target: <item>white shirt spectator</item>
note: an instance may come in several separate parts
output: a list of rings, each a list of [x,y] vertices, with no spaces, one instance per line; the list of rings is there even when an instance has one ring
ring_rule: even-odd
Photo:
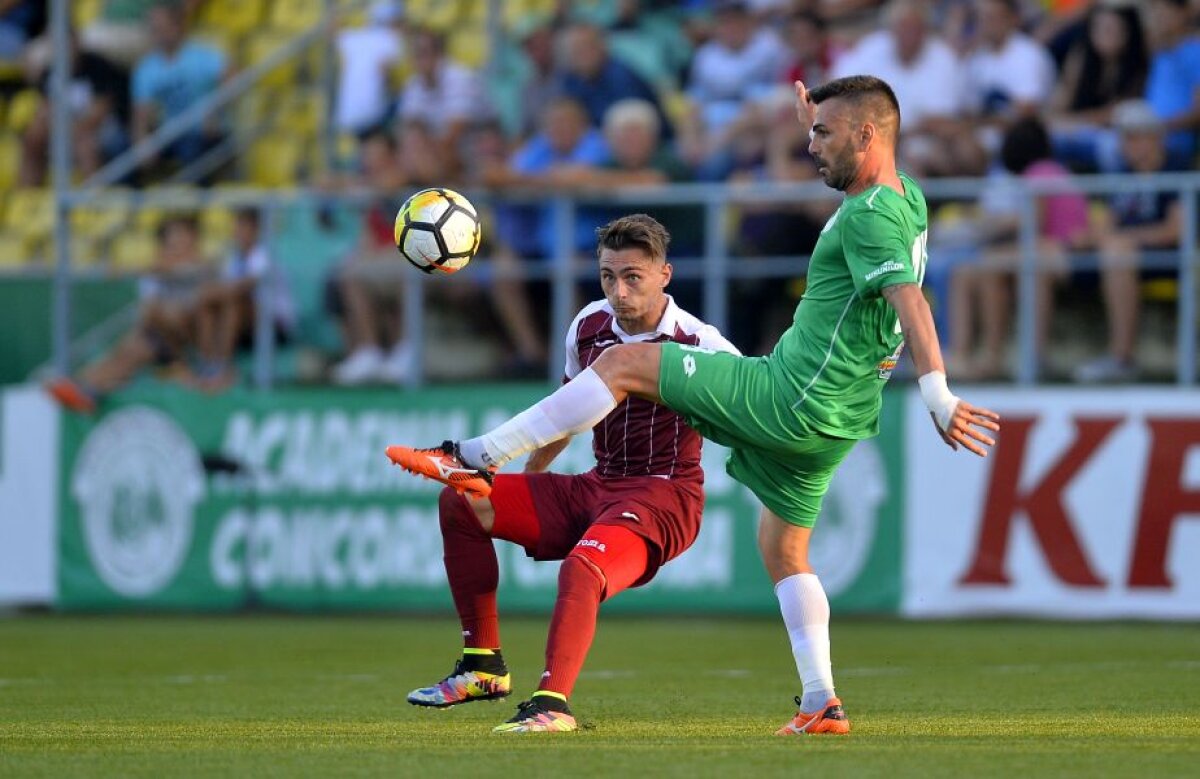
[[[893,88],[900,106],[902,128],[912,129],[930,116],[951,117],[959,116],[966,110],[962,64],[950,46],[931,34],[927,35],[915,60],[907,64],[900,61],[894,36],[887,29],[868,34],[852,49],[842,55],[834,65],[833,76],[872,75],[885,81]]]
[[[1014,102],[1041,103],[1049,99],[1054,86],[1055,68],[1051,56],[1043,46],[1027,35],[1017,32],[1009,35],[1003,46],[998,50],[983,46],[975,50],[967,59],[967,99],[972,110],[985,115],[1006,113]]]
[[[385,25],[342,30],[337,37],[337,47],[341,63],[335,115],[337,127],[342,131],[361,132],[382,121],[386,113],[389,101],[388,86],[388,68],[403,56],[403,44],[400,34],[392,28]]]
[[[688,95],[701,106],[706,124],[711,128],[719,127],[737,116],[744,102],[763,97],[776,86],[782,70],[790,60],[790,53],[774,31],[764,29],[756,31],[746,45],[739,50],[733,50],[714,40],[706,43],[697,50],[690,73]]]
[[[402,120],[419,120],[431,127],[437,135],[443,134],[452,123],[462,120],[483,119],[490,115],[489,105],[485,99],[478,74],[469,68],[444,58],[437,66],[435,82],[431,85],[416,75],[410,76],[404,86],[400,100],[398,113]]]
[[[265,279],[266,291],[273,319],[282,331],[290,332],[295,325],[296,315],[295,307],[287,280],[281,270],[275,266],[265,245],[258,243],[247,253],[243,254],[236,249],[231,252],[222,268],[221,279],[228,282],[252,279],[260,282]]]

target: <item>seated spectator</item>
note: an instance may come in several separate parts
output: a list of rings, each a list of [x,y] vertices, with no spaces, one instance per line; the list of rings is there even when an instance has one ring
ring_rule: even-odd
[[[77,35],[70,35],[71,49],[71,74],[68,86],[75,171],[80,178],[86,178],[99,169],[104,160],[115,156],[128,144],[127,125],[130,116],[129,86],[126,74],[104,57],[93,52],[80,50]],[[50,87],[50,72],[43,72],[38,79],[39,88],[44,98],[23,136],[23,151],[19,176],[20,186],[35,187],[44,186],[48,166],[52,110],[49,99]]]
[[[181,115],[199,101],[217,89],[225,75],[226,63],[220,51],[194,40],[189,40],[185,10],[174,2],[158,2],[149,9],[148,20],[153,49],[139,60],[132,77],[133,118],[132,131],[134,144],[139,143],[158,127]],[[161,156],[179,165],[185,165],[196,160],[220,140],[222,133],[219,117],[211,116],[199,127],[179,137],[165,148]]]
[[[917,175],[948,175],[966,173],[975,154],[965,117],[964,91],[961,62],[950,47],[936,36],[930,24],[930,8],[926,0],[891,0],[884,12],[886,27],[861,39],[855,47],[841,56],[835,65],[833,77],[866,73],[881,78],[890,84],[896,94],[903,119],[898,154],[901,166]],[[966,156],[966,161],[958,159],[959,153]]]
[[[341,327],[348,356],[333,368],[332,379],[340,385],[354,385],[379,381],[403,383],[411,377],[416,349],[404,334],[402,310],[405,265],[395,248],[394,217],[405,196],[413,190],[436,183],[441,177],[438,142],[419,120],[403,124],[400,143],[384,130],[373,131],[361,142],[361,172],[353,179],[336,182],[336,188],[376,194],[377,199],[366,209],[362,234],[354,248],[333,271],[326,285],[326,303]]]
[[[1086,32],[1069,49],[1061,76],[1049,106],[1050,125],[1057,158],[1085,169],[1115,170],[1118,140],[1109,126],[1113,109],[1119,102],[1139,97],[1143,94],[1148,67],[1147,49],[1139,11],[1131,6],[1098,5],[1087,16]]]
[[[391,108],[388,87],[391,67],[400,60],[403,53],[404,14],[401,5],[393,0],[377,0],[370,8],[368,26],[340,30],[335,37],[339,63],[338,85],[334,113],[337,130],[360,135],[383,124],[389,116]]]
[[[491,260],[495,268],[496,286],[495,304],[515,349],[516,357],[509,373],[531,373],[545,361],[546,338],[539,330],[523,278],[523,262],[549,259],[554,253],[554,223],[552,205],[541,205],[501,205],[497,207]],[[576,185],[580,166],[599,167],[608,161],[610,152],[602,134],[590,126],[584,105],[569,97],[561,97],[545,106],[540,132],[516,150],[507,165],[495,164],[484,172],[483,180],[487,185],[498,188],[539,188],[548,196],[547,188]],[[576,251],[590,251],[594,244],[594,235],[584,222],[577,223]],[[534,284],[534,292],[544,292],[545,284]]]
[[[102,0],[99,14],[81,33],[83,47],[94,51],[127,68],[133,66],[151,47],[150,32],[147,27],[147,17],[154,6],[160,4],[163,0]],[[191,19],[204,0],[181,0],[175,4],[182,8],[187,18]]]
[[[1197,133],[1200,129],[1200,39],[1192,22],[1187,0],[1152,0],[1148,4],[1148,25],[1154,50],[1144,96],[1164,123],[1167,134],[1167,148],[1170,155],[1190,159],[1195,156],[1197,148]]]
[[[724,178],[729,169],[729,139],[736,130],[735,123],[749,102],[767,97],[779,88],[782,69],[789,60],[789,53],[773,30],[757,27],[744,2],[723,2],[716,5],[714,37],[697,49],[687,81],[686,92],[693,106],[682,140],[688,162],[699,167],[702,178],[717,180]]]
[[[787,64],[782,81],[789,86],[799,79],[810,89],[819,86],[828,80],[832,65],[832,53],[825,21],[818,15],[810,11],[797,11],[785,17],[783,38],[788,54]]]
[[[518,136],[522,139],[530,137],[537,131],[541,113],[545,106],[562,92],[561,79],[556,66],[553,28],[546,22],[532,22],[518,34],[522,51],[528,64],[528,77],[521,86],[520,97],[520,116]]]
[[[1003,126],[1025,117],[1038,115],[1052,94],[1056,75],[1052,59],[1045,47],[1020,30],[1019,0],[976,0],[978,39],[966,62],[966,81],[967,99],[981,126],[981,140],[985,149],[991,152],[998,148]]]
[[[0,62],[19,64],[26,53],[27,46],[38,30],[45,22],[45,3],[32,0],[0,0]]]
[[[233,358],[238,347],[253,347],[257,317],[257,301],[264,298],[269,306],[274,338],[281,343],[289,339],[295,324],[295,311],[287,281],[273,261],[261,234],[260,215],[256,209],[244,209],[235,214],[233,243],[219,280],[202,289],[196,311],[196,330],[198,361],[196,375],[200,387],[209,391],[227,388],[237,378]],[[260,283],[266,285],[261,299],[256,288]]]
[[[1137,338],[1140,299],[1139,276],[1143,255],[1148,252],[1178,249],[1182,227],[1183,214],[1176,191],[1121,192],[1111,198],[1100,223],[1092,230],[1093,242],[1100,254],[1103,298],[1108,321],[1108,355],[1079,367],[1073,376],[1078,382],[1133,381],[1137,374],[1134,351]],[[1145,101],[1130,101],[1117,106],[1113,115],[1114,125],[1120,133],[1124,170],[1143,175],[1165,172],[1176,168],[1169,159],[1163,123]]]
[[[168,369],[172,378],[191,383],[194,377],[186,363],[189,351],[196,343],[196,309],[202,290],[215,278],[214,268],[201,257],[198,222],[192,217],[173,217],[164,221],[158,228],[159,255],[153,270],[139,281],[140,308],[136,324],[109,353],[83,370],[77,379],[62,377],[47,384],[47,391],[66,408],[83,413],[94,413],[98,401],[128,383],[146,366],[155,365]]]
[[[559,87],[562,94],[575,100],[584,106],[591,127],[599,128],[609,107],[618,101],[629,98],[642,99],[654,105],[658,113],[664,137],[670,137],[671,128],[653,89],[630,68],[610,55],[601,28],[585,23],[575,23],[564,31],[561,41],[562,65]]]
[[[980,262],[954,266],[950,284],[950,353],[947,358],[955,375],[979,379],[997,379],[1006,373],[1006,347],[1012,316],[1012,291],[1022,259],[1017,238],[1020,212],[1016,207],[1007,215],[993,208],[978,226],[978,235],[988,248]],[[1067,253],[1088,231],[1088,206],[1085,198],[1076,192],[1039,196],[1038,256],[1036,353],[1043,356],[1052,317],[1054,285],[1067,276]],[[1048,132],[1040,120],[1031,117],[1017,121],[1005,132],[1000,157],[1006,171],[1027,181],[1054,181],[1068,178],[1069,172],[1052,158]],[[982,329],[983,352],[977,360],[974,347],[976,322]]]
[[[416,120],[431,128],[441,147],[441,155],[448,174],[457,174],[463,165],[459,155],[459,143],[470,124],[490,118],[492,113],[478,73],[446,56],[444,36],[429,30],[419,30],[412,39],[412,57],[413,71],[404,85],[396,113],[400,121]]]

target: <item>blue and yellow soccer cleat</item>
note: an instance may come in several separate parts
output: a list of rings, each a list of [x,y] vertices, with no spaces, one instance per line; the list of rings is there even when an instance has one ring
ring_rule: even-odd
[[[503,673],[490,673],[480,670],[468,670],[461,659],[456,664],[453,672],[435,685],[410,692],[407,697],[408,702],[413,705],[438,708],[446,708],[462,703],[484,700],[497,700],[511,695],[511,676],[505,669]]]
[[[575,731],[577,727],[576,721],[564,700],[560,701],[541,695],[535,695],[531,700],[520,703],[516,714],[506,722],[494,728],[493,733],[519,733],[564,732]]]

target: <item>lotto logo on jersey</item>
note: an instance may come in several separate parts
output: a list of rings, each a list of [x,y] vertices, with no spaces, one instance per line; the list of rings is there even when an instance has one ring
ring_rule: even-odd
[[[576,546],[593,548],[602,553],[606,552],[606,547],[604,543],[593,539],[582,539],[577,542]]]

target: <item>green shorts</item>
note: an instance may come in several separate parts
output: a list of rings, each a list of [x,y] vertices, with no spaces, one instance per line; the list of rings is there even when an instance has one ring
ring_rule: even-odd
[[[749,488],[768,509],[789,523],[811,528],[815,523],[834,472],[856,442],[823,435],[812,429],[803,415],[790,407],[795,395],[776,385],[766,358],[739,356],[671,342],[662,345],[658,392],[664,404],[679,413],[701,436],[732,449],[726,468],[731,476]]]

